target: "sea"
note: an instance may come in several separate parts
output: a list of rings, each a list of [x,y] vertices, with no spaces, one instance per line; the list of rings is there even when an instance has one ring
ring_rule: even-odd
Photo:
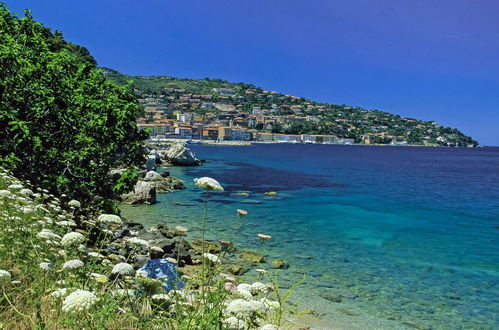
[[[243,218],[233,241],[240,250],[256,251],[264,255],[267,261],[261,268],[270,268],[270,260],[282,257],[289,265],[289,269],[271,270],[283,290],[293,292],[286,306],[304,312],[296,321],[312,313],[318,321],[312,328],[359,329],[499,329],[499,147],[460,148],[288,144],[258,144],[250,146],[222,146],[192,145],[193,152],[206,163],[197,167],[172,167],[160,169],[184,180],[187,189],[158,196],[157,205],[123,206],[122,213],[125,218],[149,224],[163,223],[169,226],[183,225],[190,229],[189,236],[199,238],[204,195],[202,190],[195,186],[193,179],[204,176],[212,177],[220,182],[226,191],[209,193],[207,236],[209,240],[231,239],[238,221],[237,209],[248,210],[248,215]],[[271,239],[262,244],[256,236],[260,233],[271,235]],[[245,276],[250,280],[259,274],[251,269]],[[264,192],[277,192],[274,197]]]

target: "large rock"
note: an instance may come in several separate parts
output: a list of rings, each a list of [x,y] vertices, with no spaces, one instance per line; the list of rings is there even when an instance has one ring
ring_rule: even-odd
[[[175,189],[184,189],[185,187],[182,180],[173,177],[167,176],[162,175],[154,171],[148,171],[143,179],[143,180],[152,184],[156,188],[156,192],[159,193],[169,192]]]
[[[156,169],[156,165],[157,159],[155,155],[149,155],[145,166],[147,171],[154,171]]]
[[[151,182],[143,181],[138,181],[134,188],[132,192],[125,194],[121,195],[121,201],[126,204],[130,204],[134,205],[139,204],[152,204],[156,203],[156,189],[155,185]]]
[[[191,150],[188,147],[187,143],[183,142],[179,142],[171,145],[165,153],[167,158],[170,163],[174,165],[193,166],[201,165],[201,161],[195,157]]]

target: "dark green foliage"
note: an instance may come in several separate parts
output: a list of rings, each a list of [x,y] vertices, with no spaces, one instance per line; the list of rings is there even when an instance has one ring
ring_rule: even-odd
[[[85,48],[64,41],[60,32],[53,33],[34,20],[29,12],[22,18],[11,15],[4,5],[0,6],[0,162],[11,169],[18,177],[29,180],[36,186],[47,188],[53,193],[66,194],[85,203],[105,205],[118,194],[130,189],[136,176],[127,170],[122,178],[111,179],[108,171],[115,166],[129,167],[140,164],[143,160],[141,141],[146,137],[136,128],[135,117],[140,112],[136,99],[129,86],[118,86],[108,80],[97,66],[95,61]]]

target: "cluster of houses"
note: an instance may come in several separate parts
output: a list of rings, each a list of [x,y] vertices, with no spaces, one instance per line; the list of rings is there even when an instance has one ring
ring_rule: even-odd
[[[354,143],[353,139],[341,138],[335,135],[307,135],[279,134],[262,132],[261,130],[270,130],[277,125],[285,127],[294,123],[321,122],[317,116],[304,114],[305,110],[310,109],[311,104],[297,105],[271,105],[266,109],[259,106],[252,107],[251,112],[242,111],[236,107],[237,101],[234,90],[229,88],[215,88],[216,95],[187,93],[185,89],[165,88],[163,97],[147,95],[139,100],[144,108],[145,115],[137,120],[140,129],[148,129],[151,136],[162,138],[171,138],[228,141],[250,141],[273,142],[306,143],[335,143],[349,144]],[[325,110],[325,106],[315,106],[313,110]],[[288,115],[280,115],[282,110],[287,111]],[[254,94],[254,91],[248,90],[244,94]]]
[[[324,105],[305,101],[293,96],[280,94],[273,92],[248,90],[236,92],[230,88],[214,88],[214,94],[192,94],[181,88],[165,88],[162,95],[146,95],[139,99],[144,108],[145,115],[137,120],[139,128],[149,130],[151,136],[156,136],[160,138],[171,138],[228,141],[250,141],[273,142],[305,143],[350,144],[355,143],[354,139],[341,137],[336,135],[319,135],[287,134],[267,133],[277,127],[286,128],[296,124],[316,124],[322,121],[324,113],[329,109]],[[362,134],[360,142],[366,144],[374,144],[381,139],[389,142],[402,141],[404,137],[391,135],[382,129],[387,127],[370,127],[371,133]],[[351,118],[336,118],[333,123],[340,132],[358,130],[357,126],[375,117],[367,112],[362,118],[355,120]],[[243,109],[241,104],[249,104],[248,99],[264,105],[257,105]],[[267,98],[273,100],[277,98],[284,99],[286,103],[277,103],[264,102]]]

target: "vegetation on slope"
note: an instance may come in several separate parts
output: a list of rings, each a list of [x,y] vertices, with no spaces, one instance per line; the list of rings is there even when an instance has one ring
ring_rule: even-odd
[[[144,161],[140,144],[147,136],[138,130],[135,121],[140,109],[135,96],[128,85],[119,86],[106,79],[100,69],[96,68],[96,62],[85,48],[66,42],[59,31],[54,33],[33,19],[28,10],[22,18],[11,14],[5,6],[0,4],[0,163],[19,177],[30,181],[34,186],[47,188],[52,193],[78,199],[88,205],[110,206],[110,200],[131,188],[137,175],[132,171],[125,171],[120,177],[113,179],[109,177],[109,170],[115,166],[131,167]]]
[[[241,83],[232,83],[219,79],[189,79],[164,76],[129,76],[112,69],[104,68],[105,73],[108,78],[120,84],[131,82],[139,98],[154,97],[167,109],[175,103],[190,103],[179,98],[185,94],[212,95],[212,99],[208,102],[228,104],[234,105],[237,110],[243,113],[250,113],[255,108],[268,109],[270,115],[281,116],[289,115],[310,116],[317,119],[304,122],[283,125],[278,123],[268,130],[262,125],[254,128],[275,133],[296,134],[333,134],[341,137],[352,138],[357,142],[361,142],[364,135],[372,133],[375,143],[389,143],[395,136],[397,141],[404,141],[410,144],[454,146],[477,146],[478,142],[456,129],[442,126],[432,121],[423,121],[404,117],[377,110],[369,110],[343,105],[336,105],[316,102],[307,99],[264,90],[257,86]],[[206,113],[206,108],[196,107],[192,104],[186,104],[191,107],[190,111],[201,114]],[[221,95],[217,89],[222,88],[233,90],[230,95]],[[172,88],[183,91],[168,92]]]

